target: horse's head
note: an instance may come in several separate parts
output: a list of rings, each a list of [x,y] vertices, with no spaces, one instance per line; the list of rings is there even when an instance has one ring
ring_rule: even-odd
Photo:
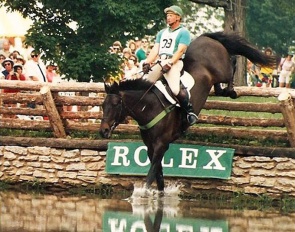
[[[100,129],[99,131],[102,137],[106,138],[110,138],[114,130],[126,117],[125,109],[123,105],[122,98],[119,92],[118,85],[119,84],[115,83],[111,85],[105,84],[105,90],[107,94],[105,99],[102,105],[103,113],[103,117],[101,122]]]

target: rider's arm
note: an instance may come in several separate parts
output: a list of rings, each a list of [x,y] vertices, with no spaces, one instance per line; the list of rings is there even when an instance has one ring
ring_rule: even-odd
[[[159,49],[159,45],[161,44],[157,43],[153,46],[153,47],[148,56],[146,59],[145,63],[149,63],[150,64],[155,61],[158,55]]]
[[[173,65],[174,64],[181,58],[182,58],[182,55],[186,52],[187,46],[188,45],[183,44],[179,44],[177,51],[173,54],[173,56],[170,61]]]

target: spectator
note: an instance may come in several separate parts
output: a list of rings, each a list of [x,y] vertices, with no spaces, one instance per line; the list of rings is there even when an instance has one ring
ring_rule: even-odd
[[[30,60],[26,62],[25,68],[26,72],[25,74],[29,79],[30,80],[43,82],[47,82],[46,75],[46,68],[44,64],[41,60],[40,57],[40,53],[35,50],[32,50],[30,56],[31,54],[31,58]]]
[[[2,54],[0,54],[0,62],[2,65],[2,63],[5,59],[6,57]],[[0,70],[1,72],[4,71],[4,67],[1,65],[1,69]]]
[[[130,57],[132,54],[132,52],[130,48],[124,48],[122,53],[123,55],[123,59],[127,61],[128,61]]]
[[[290,88],[290,77],[293,72],[294,72],[295,64],[292,60],[293,55],[292,54],[288,54],[286,58],[281,59],[280,65],[279,66],[278,71],[280,71],[279,80],[279,87],[283,87]]]
[[[10,81],[18,80],[25,81],[26,79],[24,75],[22,73],[22,67],[20,64],[16,64],[13,69],[12,66],[13,62],[6,59],[2,64],[5,68],[8,73],[6,77],[6,80],[12,80]],[[3,93],[17,93],[21,91],[18,89],[3,89]],[[5,107],[15,107],[18,105],[14,103],[8,103],[10,104],[5,104]],[[9,115],[3,114],[3,118],[14,118],[17,116],[13,115]]]
[[[2,65],[4,69],[1,73],[1,75],[0,73],[1,77],[0,79],[7,79],[8,75],[13,73],[13,67],[14,63],[13,60],[9,59],[11,58],[6,58],[2,63]]]
[[[139,69],[138,66],[137,57],[135,55],[131,55],[129,58],[124,70],[124,79],[134,79],[138,78],[138,73]]]
[[[15,50],[10,54],[9,58],[10,57],[16,64],[17,58],[17,56],[21,56],[20,55],[19,51]]]
[[[112,46],[112,53],[117,54],[121,56],[122,54],[122,46],[120,41],[115,41]]]
[[[147,39],[142,39],[140,43],[138,41],[138,44],[140,44],[138,48],[135,53],[136,57],[137,55],[138,61],[139,63],[144,60],[146,59],[147,55],[146,55],[148,50],[148,46],[149,47]]]
[[[23,65],[25,65],[25,60],[22,55],[17,55],[15,63]]]
[[[129,49],[130,47],[132,54],[135,54],[135,52],[137,48],[136,44],[134,40],[130,40],[128,43],[128,47]]]
[[[10,44],[8,40],[5,40],[2,45],[2,51],[1,49],[0,54],[3,54],[5,57],[9,57],[10,53],[11,55],[10,48]]]
[[[56,74],[57,66],[55,64],[51,63],[50,64],[46,66],[46,77],[48,82],[55,82],[53,83],[60,82],[61,80],[60,76],[57,72]]]
[[[266,87],[271,87],[272,80],[272,76],[274,68],[272,67],[261,66],[259,70],[258,69],[259,77],[259,78],[262,83],[266,83]],[[264,52],[265,52],[266,55],[271,56],[273,53],[272,49],[268,47],[269,48],[266,48]]]

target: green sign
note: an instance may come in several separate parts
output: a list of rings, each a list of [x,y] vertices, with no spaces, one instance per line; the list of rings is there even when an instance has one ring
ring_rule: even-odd
[[[186,218],[167,218],[165,217],[156,219],[157,215],[151,214],[144,217],[127,213],[107,211],[104,215],[103,220],[103,232],[136,232],[153,231],[157,230],[152,230],[155,225],[154,224],[160,222],[160,229],[156,231],[167,232],[229,232],[227,220],[214,220],[194,218],[190,219]]]
[[[165,176],[197,177],[210,178],[229,179],[231,174],[232,166],[232,160],[234,153],[234,149],[217,147],[212,147],[184,144],[170,144],[169,150],[166,152],[162,161],[163,171]],[[116,143],[110,142],[108,146],[106,162],[106,172],[110,174],[142,175],[146,175],[150,167],[150,163],[147,154],[147,147],[142,143],[137,142],[133,143]]]

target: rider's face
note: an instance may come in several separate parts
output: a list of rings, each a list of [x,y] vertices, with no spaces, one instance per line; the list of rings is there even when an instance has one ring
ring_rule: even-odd
[[[171,25],[180,20],[180,16],[173,13],[168,13],[166,16],[166,20],[167,24],[171,26]]]

